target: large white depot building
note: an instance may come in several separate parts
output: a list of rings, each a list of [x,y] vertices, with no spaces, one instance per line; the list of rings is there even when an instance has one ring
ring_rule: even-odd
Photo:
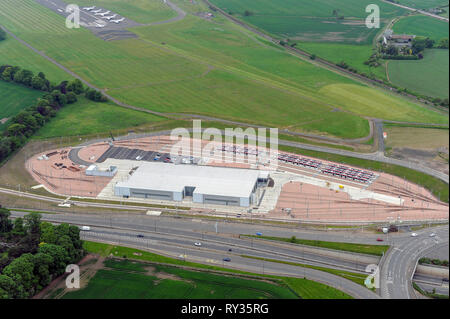
[[[248,207],[257,204],[260,199],[258,186],[267,182],[269,176],[267,172],[257,170],[193,165],[178,165],[156,162],[147,162],[142,164],[128,176],[126,181],[117,182],[114,188],[115,196],[143,198],[156,200],[173,201],[191,200],[195,203]]]

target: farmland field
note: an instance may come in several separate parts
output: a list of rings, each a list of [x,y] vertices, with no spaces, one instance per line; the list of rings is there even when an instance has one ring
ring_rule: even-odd
[[[359,71],[368,75],[372,74],[381,79],[385,79],[386,75],[385,68],[381,65],[377,67],[370,67],[369,65],[365,65],[364,63],[374,51],[371,45],[358,45],[334,43],[312,42],[302,42],[300,45],[301,49],[329,61],[336,63],[345,62],[350,66],[359,70]]]
[[[10,83],[0,80],[0,132],[6,128],[8,124],[7,120],[19,113],[23,109],[27,107],[32,106],[43,93],[39,91],[30,89],[14,83]]]
[[[402,5],[404,5],[413,8],[422,9],[426,9],[444,6],[450,2],[447,0],[397,0],[396,2]]]
[[[278,36],[306,42],[329,42],[350,43],[369,44],[378,31],[377,29],[368,29],[364,23],[367,16],[365,9],[369,4],[375,4],[379,6],[383,23],[403,13],[404,9],[389,5],[378,0],[317,0],[313,1],[303,0],[283,0],[274,2],[270,0],[211,0],[216,5],[249,23]],[[337,16],[345,18],[337,20]],[[245,11],[251,12],[245,16]],[[334,10],[338,10],[336,16]]]
[[[154,264],[150,265],[129,261],[106,260],[105,265],[108,269],[100,269],[84,289],[67,293],[63,298],[74,299],[130,299],[134,298],[145,299],[196,299],[203,298],[226,299],[288,299],[299,298],[293,292],[286,287],[271,282],[246,279],[234,276],[229,276],[186,270],[173,267]]]
[[[80,6],[95,6],[104,8],[139,23],[144,24],[167,20],[176,16],[176,13],[172,10],[160,0],[88,0],[77,0],[76,3]],[[73,3],[68,0],[64,0],[67,3]]]
[[[215,24],[194,16],[188,16],[183,20],[172,24],[133,28],[140,38],[107,42],[101,40],[85,29],[71,30],[65,28],[63,18],[30,0],[0,0],[4,14],[0,13],[0,18],[5,26],[20,37],[98,87],[105,89],[109,94],[125,103],[162,112],[178,112],[204,114],[230,119],[279,127],[293,127],[297,130],[350,138],[365,136],[369,133],[369,127],[364,115],[394,120],[431,122],[449,122],[446,117],[400,98],[366,86],[327,70],[319,68],[290,55],[220,17],[215,18]],[[32,28],[23,22],[28,21]],[[207,7],[200,7],[206,12]]]
[[[403,18],[396,22],[393,29],[396,34],[412,34],[414,35],[428,37],[438,42],[440,39],[449,37],[449,25],[447,22],[439,20],[438,19],[423,15],[416,15]]]
[[[437,49],[431,49],[424,52],[424,59],[415,61],[389,61],[388,69],[390,81],[395,84],[429,96],[444,98],[449,98],[449,50]]]
[[[123,108],[116,105],[110,102],[106,103],[96,103],[81,97],[78,102],[66,106],[60,110],[54,118],[34,135],[38,138],[47,138],[63,136],[68,136],[83,135],[106,132],[126,128],[131,128],[138,125],[147,124],[154,122],[161,121],[162,118],[150,114]]]
[[[384,129],[388,133],[388,137],[386,140],[386,146],[391,148],[406,147],[416,149],[427,150],[448,147],[449,143],[449,129],[444,129],[422,128],[408,127],[388,126]],[[412,141],[411,136],[415,137]]]

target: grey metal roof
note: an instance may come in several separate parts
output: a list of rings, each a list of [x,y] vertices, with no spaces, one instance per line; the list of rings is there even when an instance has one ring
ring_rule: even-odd
[[[209,166],[187,165],[182,164],[178,165],[158,162],[150,163],[142,163],[136,171],[131,175],[127,181],[118,182],[115,186],[137,189],[154,190],[174,192],[182,192],[185,186],[195,187],[194,193],[200,194],[220,196],[239,197],[249,197],[260,174],[259,170],[231,168]]]

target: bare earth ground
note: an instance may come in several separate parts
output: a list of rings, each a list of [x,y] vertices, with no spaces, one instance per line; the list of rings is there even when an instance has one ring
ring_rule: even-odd
[[[426,128],[402,127],[388,127],[384,128],[388,135],[385,141],[386,147],[390,149],[387,153],[391,157],[403,160],[408,160],[419,164],[423,164],[436,170],[449,174],[449,131],[444,129]]]
[[[329,187],[322,187],[311,183],[289,182],[283,185],[275,207],[264,217],[286,219],[298,219],[314,221],[376,221],[448,219],[448,205],[439,201],[427,190],[419,186],[389,174],[374,172],[379,177],[369,185],[346,180],[321,174],[314,170],[286,163],[279,163],[278,171],[289,172],[294,176],[315,178],[325,182],[341,184],[343,190],[352,187],[373,192],[377,194],[385,194],[398,201],[403,200],[403,204],[395,204],[370,198],[352,199],[347,192],[333,190]],[[47,160],[37,160],[41,153],[32,157],[27,161],[26,168],[37,182],[45,185],[47,189],[58,194],[94,197],[106,186],[111,179],[106,177],[93,177],[85,175],[85,169],[63,157],[70,148],[56,149],[59,153],[52,156]],[[175,142],[167,136],[162,137],[150,137],[114,142],[115,147],[124,147],[148,151],[169,152]],[[93,163],[109,148],[108,143],[102,142],[83,147],[78,153],[82,160]],[[225,153],[226,159],[221,157],[224,153],[221,153],[205,164],[217,166],[256,168],[267,170],[271,169],[260,163],[250,164],[246,162],[229,163],[223,161],[231,158],[232,153]],[[76,172],[56,167],[54,163],[62,163],[68,167],[73,166],[80,170]],[[193,145],[196,141],[203,148],[209,141],[189,140]],[[322,159],[321,163],[331,163]],[[286,208],[290,208],[289,215]],[[193,155],[198,156],[194,151]]]
[[[91,254],[87,254],[78,264],[80,267],[80,289],[86,286],[90,278],[94,276],[97,271],[103,267],[103,262],[105,258],[97,255]],[[45,287],[42,291],[35,295],[32,299],[50,299],[60,298],[67,292],[71,290],[66,287],[65,279],[68,274],[64,274],[54,279],[47,287]],[[59,289],[63,290],[55,296],[51,295]]]

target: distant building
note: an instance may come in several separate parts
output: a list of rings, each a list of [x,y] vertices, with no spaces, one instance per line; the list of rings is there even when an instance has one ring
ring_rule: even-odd
[[[416,38],[416,35],[411,35],[401,34],[397,35],[393,33],[393,30],[388,29],[390,30],[386,30],[383,36],[383,45],[386,46],[393,45],[399,47],[403,47],[407,46],[411,48],[413,40]]]
[[[117,167],[113,166],[108,167],[110,168],[104,169],[98,169],[100,168],[96,165],[92,164],[86,169],[85,174],[88,176],[94,176],[113,177],[117,172]]]

